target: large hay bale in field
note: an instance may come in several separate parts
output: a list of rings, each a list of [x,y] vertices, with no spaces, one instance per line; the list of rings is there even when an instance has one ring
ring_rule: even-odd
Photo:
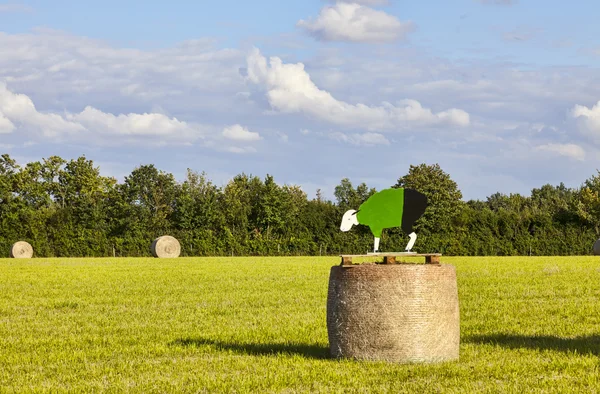
[[[594,243],[593,247],[593,251],[594,255],[600,255],[600,239],[599,239]]]
[[[151,251],[154,257],[163,258],[174,258],[179,257],[181,250],[180,244],[177,239],[171,236],[161,236],[154,240],[151,246]]]
[[[459,359],[460,334],[458,294],[455,267],[444,264],[365,264],[350,266],[333,266],[330,273],[327,303],[327,325],[331,356],[404,363],[415,362],[439,362]]]
[[[10,252],[10,258],[31,258],[33,255],[33,249],[31,245],[27,242],[23,241],[19,241],[12,245]]]

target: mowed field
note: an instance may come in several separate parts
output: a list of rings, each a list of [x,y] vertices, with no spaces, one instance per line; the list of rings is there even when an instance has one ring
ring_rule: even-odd
[[[329,359],[326,323],[326,301],[329,269],[340,262],[338,257],[240,257],[159,259],[127,258],[0,260],[0,385],[3,392],[258,392],[600,392],[600,259],[591,257],[470,257],[443,257],[442,262],[455,265],[457,270],[461,318],[460,361],[429,365],[402,365]]]

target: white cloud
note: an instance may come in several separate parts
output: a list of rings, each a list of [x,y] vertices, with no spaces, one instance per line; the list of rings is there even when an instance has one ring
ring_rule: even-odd
[[[235,49],[212,49],[208,40],[187,41],[173,47],[155,50],[144,50],[113,47],[102,41],[68,34],[57,30],[35,28],[32,34],[11,34],[0,32],[0,79],[20,88],[29,88],[38,96],[53,100],[60,96],[65,105],[80,105],[82,96],[114,102],[117,98],[124,102],[155,102],[160,99],[173,99],[187,96],[192,89],[196,96],[204,94],[212,98],[203,102],[203,106],[223,107],[224,96],[231,104],[231,95],[244,89],[244,82],[238,71],[239,67],[244,61],[244,53]],[[186,99],[179,99],[178,108],[199,105]]]
[[[29,6],[21,4],[15,4],[17,3],[9,4],[11,3],[7,4],[0,4],[0,13],[17,12],[32,12],[33,8]]]
[[[167,139],[160,142],[183,143],[190,142],[203,137],[198,126],[191,125],[174,118],[170,118],[162,114],[150,113],[138,114],[134,113],[115,115],[103,112],[88,105],[81,113],[42,113],[37,110],[33,102],[27,95],[14,93],[9,90],[6,84],[0,82],[0,130],[4,129],[10,132],[20,128],[26,133],[34,131],[39,132],[42,136],[57,139],[63,139],[67,137],[78,139],[89,139],[109,144],[113,143],[132,142],[132,139],[115,140],[115,137],[157,137],[161,139]]]
[[[255,153],[256,151],[257,150],[253,147],[237,147],[233,146],[235,147],[228,147],[224,150],[231,153],[241,154],[250,153]]]
[[[260,133],[254,132],[250,132],[247,128],[237,124],[228,127],[225,127],[222,133],[224,137],[232,140],[239,141],[256,141],[262,139],[259,134]]]
[[[320,184],[333,177],[332,186],[349,170],[337,154],[363,142],[358,137],[368,131],[386,136],[391,145],[375,145],[380,155],[376,165],[372,163],[359,167],[364,173],[387,170],[386,179],[397,179],[397,170],[422,161],[434,150],[444,168],[458,181],[471,179],[471,171],[477,171],[476,181],[460,186],[467,199],[498,191],[497,174],[509,177],[518,183],[502,183],[502,191],[525,191],[544,182],[570,181],[575,185],[590,175],[589,163],[600,147],[580,138],[563,125],[565,111],[582,102],[591,107],[598,101],[597,67],[522,65],[499,59],[494,51],[482,52],[467,62],[452,60],[413,46],[395,46],[393,51],[378,45],[326,46],[299,60],[285,61],[277,72],[266,60],[263,72],[253,69],[258,85],[246,84],[238,69],[246,64],[247,53],[237,49],[212,47],[209,40],[192,41],[161,49],[128,49],[92,39],[37,28],[30,33],[16,34],[0,33],[0,81],[6,80],[12,92],[26,95],[40,115],[57,115],[63,123],[83,126],[83,118],[92,117],[86,106],[98,111],[114,123],[135,123],[129,115],[163,114],[162,122],[172,121],[175,132],[169,135],[144,134],[150,127],[129,130],[128,134],[119,133],[94,119],[87,121],[97,126],[69,132],[58,126],[56,137],[44,136],[36,125],[25,124],[3,113],[3,131],[14,130],[9,134],[0,134],[0,143],[13,147],[15,154],[26,150],[42,157],[56,154],[71,158],[85,151],[88,157],[121,162],[127,172],[140,162],[151,162],[170,171],[185,173],[185,165],[215,175],[215,169],[236,175],[240,168],[262,168],[265,158],[278,166],[283,182],[296,178]],[[222,135],[223,128],[234,123],[245,124],[265,138],[260,156],[252,156],[253,148],[242,148],[252,144],[228,140]],[[586,160],[556,160],[557,154],[541,149],[532,155],[534,147],[567,141],[585,148]],[[436,116],[450,108],[460,108],[470,115],[469,127],[460,129]],[[395,115],[413,107],[397,101],[409,97],[430,112],[421,122],[405,120]],[[346,142],[327,141],[330,129],[345,133]],[[282,73],[284,68],[301,61],[299,75]],[[146,143],[161,143],[171,144],[154,150],[144,149]],[[587,131],[588,117],[571,118]],[[280,143],[276,130],[289,135],[291,143]],[[300,130],[312,130],[305,139],[293,140]],[[275,116],[263,116],[270,103]],[[314,160],[306,161],[305,150],[313,152]],[[291,52],[286,55],[294,58],[308,52]],[[212,154],[201,147],[231,154]],[[405,131],[403,135],[389,135],[386,131]],[[401,143],[403,155],[393,155]],[[183,141],[194,148],[173,144]],[[157,124],[159,118],[150,118],[147,122]],[[34,149],[23,148],[27,144],[36,144]],[[67,143],[49,144],[60,139]],[[426,132],[436,126],[436,133]],[[77,121],[72,118],[83,113]],[[280,96],[271,93],[281,90]]]
[[[303,29],[318,39],[326,41],[375,42],[385,42],[403,38],[408,33],[413,30],[414,26],[412,22],[402,22],[397,18],[384,12],[367,7],[360,4],[340,2],[332,6],[324,6],[316,19],[301,20],[297,22],[297,26]]]
[[[572,158],[581,161],[585,160],[585,152],[581,146],[574,144],[564,144],[548,143],[550,144],[539,145],[533,149],[540,151],[545,151]]]
[[[114,115],[109,113],[105,113],[95,108],[88,106],[81,113],[75,114],[68,114],[66,118],[83,126],[89,131],[118,135],[171,137],[176,138],[184,134],[193,133],[193,128],[185,122],[156,113],[150,113],[138,114],[134,113]]]
[[[10,133],[14,131],[16,127],[15,126],[11,121],[11,120],[6,117],[0,112],[0,134],[5,134]]]
[[[370,131],[386,129],[395,129],[418,125],[423,127],[444,125],[455,126],[468,126],[470,122],[469,114],[462,110],[454,108],[435,113],[430,109],[424,108],[418,101],[407,99],[398,101],[396,105],[386,102],[378,106],[368,106],[361,103],[354,105],[336,99],[329,92],[319,89],[312,81],[309,74],[305,71],[303,63],[291,64],[284,64],[279,57],[271,57],[268,62],[258,49],[254,48],[247,59],[249,81],[262,86],[267,89],[267,97],[271,106],[278,111],[286,113],[304,113],[312,117],[339,125],[356,128],[362,128]]]
[[[569,114],[576,121],[580,131],[582,134],[590,136],[597,140],[600,140],[600,100],[591,108],[581,105],[575,105],[571,110]]]
[[[302,135],[307,135],[311,133],[311,131],[307,129],[301,129],[300,132]]]
[[[546,126],[542,123],[534,123],[530,125],[531,130],[533,130],[537,132],[538,133],[542,131]]]
[[[335,140],[357,145],[371,146],[376,145],[389,145],[390,143],[384,135],[377,133],[366,133],[360,134],[356,133],[348,135],[340,132],[334,132],[329,135],[330,138]]]
[[[78,132],[85,130],[82,126],[67,120],[60,115],[51,113],[47,114],[38,112],[35,106],[30,98],[23,94],[16,94],[7,89],[6,83],[0,83],[0,117],[5,118],[14,125],[11,131],[15,129],[14,124],[16,123],[25,127],[35,128],[46,136],[54,136],[60,133]],[[4,122],[10,130],[10,123]]]
[[[289,136],[285,133],[277,131],[276,133],[280,140],[285,143],[289,142]]]

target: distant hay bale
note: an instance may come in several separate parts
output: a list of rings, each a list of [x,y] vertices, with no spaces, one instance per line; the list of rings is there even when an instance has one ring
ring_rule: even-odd
[[[174,258],[179,257],[181,250],[180,244],[177,239],[171,236],[161,236],[154,240],[151,246],[151,251],[154,257],[163,258]]]
[[[335,266],[331,268],[327,301],[327,325],[331,356],[338,357],[402,363],[451,361],[458,359],[460,335],[458,294],[455,267],[444,264],[398,264],[394,265],[365,264],[352,266]]]
[[[23,241],[19,241],[14,244],[13,245],[10,250],[10,257],[13,258],[31,258],[33,255],[33,249],[31,245],[27,242]]]
[[[600,239],[599,239],[594,243],[593,247],[593,251],[594,255],[600,255]]]

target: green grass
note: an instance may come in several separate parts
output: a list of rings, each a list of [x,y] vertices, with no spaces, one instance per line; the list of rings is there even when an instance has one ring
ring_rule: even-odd
[[[402,365],[329,359],[325,314],[329,267],[338,264],[338,258],[303,257],[299,258],[182,258],[175,260],[143,259],[66,259],[0,260],[0,386],[3,392],[268,392],[591,392],[600,391],[600,259],[590,257],[488,258],[442,258],[457,268],[461,315],[460,361],[429,365]]]

